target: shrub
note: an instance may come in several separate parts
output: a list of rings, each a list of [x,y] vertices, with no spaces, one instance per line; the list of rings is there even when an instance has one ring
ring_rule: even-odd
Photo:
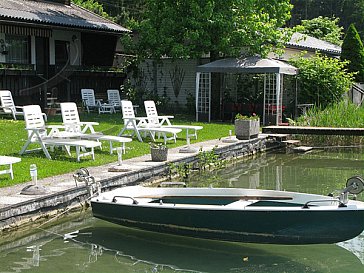
[[[318,106],[326,107],[328,105],[340,101],[345,93],[347,92],[352,84],[354,73],[347,72],[346,68],[347,62],[325,56],[317,52],[313,57],[305,58],[302,56],[290,60],[290,63],[299,69],[299,73],[297,77],[299,88],[298,101],[302,103],[312,103]]]

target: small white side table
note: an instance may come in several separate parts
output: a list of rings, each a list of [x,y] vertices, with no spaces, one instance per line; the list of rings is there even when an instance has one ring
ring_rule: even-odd
[[[4,156],[0,156],[0,165],[9,165],[9,169],[1,170],[0,169],[0,174],[10,174],[11,179],[14,179],[12,164],[17,163],[21,161],[21,158],[16,157]]]

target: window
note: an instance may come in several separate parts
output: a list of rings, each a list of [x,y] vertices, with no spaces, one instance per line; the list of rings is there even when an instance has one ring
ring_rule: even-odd
[[[8,53],[6,56],[6,61],[7,63],[28,64],[30,63],[29,42],[29,38],[27,36],[7,35],[5,37]]]

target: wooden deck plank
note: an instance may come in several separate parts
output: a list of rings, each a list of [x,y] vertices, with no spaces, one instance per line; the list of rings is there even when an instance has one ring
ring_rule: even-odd
[[[265,134],[299,134],[322,135],[343,135],[360,136],[364,136],[364,128],[343,128],[321,127],[299,126],[265,126],[267,127],[263,127],[262,132]]]

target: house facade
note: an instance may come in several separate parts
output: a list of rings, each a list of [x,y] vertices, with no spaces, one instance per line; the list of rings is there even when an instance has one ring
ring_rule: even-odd
[[[117,70],[113,67],[115,49],[121,35],[129,32],[129,30],[78,6],[73,4],[68,0],[8,0],[0,2],[0,89],[6,89],[10,90],[16,103],[20,105],[31,104],[38,104],[43,107],[47,107],[47,98],[56,97],[58,101],[81,101],[80,88],[94,88],[97,94],[104,95],[107,88],[119,89],[125,78],[125,74],[121,69]]]

